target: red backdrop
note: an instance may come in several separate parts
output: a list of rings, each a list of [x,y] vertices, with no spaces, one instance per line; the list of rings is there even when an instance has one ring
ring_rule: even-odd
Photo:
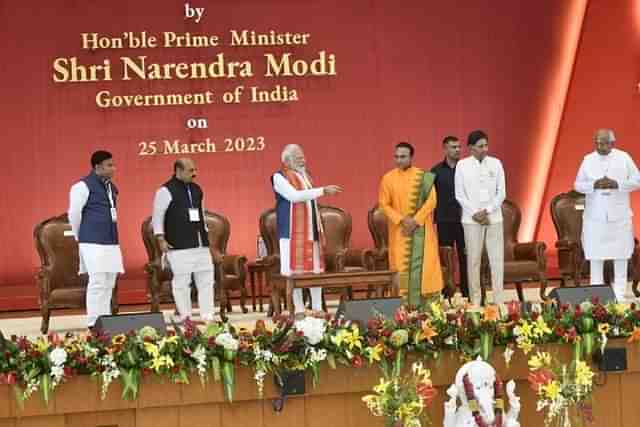
[[[532,179],[540,166],[533,161],[544,150],[553,150],[553,141],[539,142],[540,129],[549,114],[545,107],[550,96],[562,102],[566,94],[549,91],[564,55],[568,23],[575,22],[575,2],[490,0],[466,2],[382,1],[244,1],[190,2],[207,10],[199,25],[182,18],[184,2],[130,1],[95,2],[26,0],[0,3],[0,34],[3,40],[0,79],[2,87],[3,155],[0,231],[5,240],[0,250],[0,284],[14,296],[34,293],[33,274],[38,263],[31,236],[35,223],[67,210],[69,185],[88,172],[90,153],[98,148],[113,151],[118,170],[114,181],[120,186],[120,232],[128,279],[140,279],[146,257],[138,228],[150,212],[154,190],[169,177],[175,156],[138,157],[138,142],[164,138],[188,141],[211,137],[220,142],[224,137],[264,135],[267,146],[264,152],[194,154],[209,208],[229,216],[233,227],[229,251],[254,257],[259,214],[274,203],[268,176],[279,167],[280,151],[286,143],[301,143],[318,184],[336,183],[345,187],[345,194],[323,201],[347,209],[353,216],[353,247],[368,247],[372,244],[366,226],[366,211],[375,203],[379,178],[392,164],[392,145],[401,140],[409,140],[417,147],[416,165],[428,168],[441,159],[440,140],[449,133],[463,137],[478,127],[489,132],[492,152],[504,160],[509,197],[523,206],[526,215],[542,205],[539,234],[551,244],[554,239],[547,212],[551,195],[569,188],[582,154],[591,149],[590,136],[595,126],[615,127],[622,147],[640,155],[632,142],[637,134],[637,31],[632,0],[592,0],[588,9],[544,201],[530,197],[532,186],[541,191],[540,183]],[[109,57],[115,65],[119,56],[147,55],[153,62],[205,62],[221,51],[230,58],[259,60],[264,52],[284,52],[282,48],[159,49],[86,52],[80,48],[81,32],[98,32],[114,36],[125,31],[212,33],[226,36],[230,28],[311,33],[310,45],[285,49],[310,60],[321,50],[336,54],[337,76],[278,79],[141,81],[55,84],[51,77],[54,58],[77,56],[79,62],[95,63]],[[95,106],[95,93],[106,88],[116,94],[222,91],[240,84],[268,85],[282,83],[299,90],[301,101],[284,104],[255,104],[135,108],[103,110]],[[184,121],[190,117],[208,117],[208,130],[187,131]]]

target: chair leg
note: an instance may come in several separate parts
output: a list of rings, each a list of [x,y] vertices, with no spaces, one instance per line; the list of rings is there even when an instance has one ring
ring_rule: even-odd
[[[640,292],[638,289],[639,281],[637,280],[633,280],[632,285],[632,291],[635,297],[640,297]]]
[[[226,306],[227,312],[231,313],[232,312],[232,308],[231,299],[228,292],[226,290],[225,292],[225,296]]]
[[[542,301],[547,301],[549,298],[546,292],[547,287],[548,285],[548,281],[546,277],[547,276],[543,276],[541,277],[540,278],[540,293],[539,295]],[[561,282],[561,286],[564,287],[564,278]]]
[[[248,309],[246,308],[245,303],[247,295],[247,290],[244,283],[242,283],[242,285],[240,289],[240,303],[241,309],[244,314],[248,313]]]
[[[282,311],[281,308],[280,295],[280,291],[277,287],[273,286],[272,288],[271,295],[271,305],[270,310],[273,317],[280,316]]]
[[[322,308],[325,313],[327,313],[328,312],[327,307],[326,300],[324,292],[322,292]]]
[[[524,296],[521,282],[517,282],[516,285],[516,289],[518,298],[520,302],[524,302]]]
[[[46,335],[48,331],[49,327],[50,317],[50,310],[47,308],[42,307],[41,312],[42,320],[41,327],[41,331],[43,335]]]

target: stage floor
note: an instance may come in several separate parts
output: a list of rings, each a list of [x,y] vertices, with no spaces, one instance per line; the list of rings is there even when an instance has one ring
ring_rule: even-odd
[[[0,313],[0,330],[5,336],[16,335],[25,335],[33,338],[40,335],[41,318],[38,311],[23,311],[21,312],[8,312]],[[77,333],[86,331],[84,311],[79,310],[61,310],[54,312],[50,320],[50,331],[60,334],[64,334],[68,332]],[[250,304],[248,304],[249,312],[245,314],[242,313],[239,306],[233,306],[233,311],[228,314],[229,321],[235,326],[253,330],[256,320],[263,320],[270,326],[271,320],[267,315],[268,302],[264,302],[264,312],[252,312]],[[534,302],[540,301],[538,284],[530,284],[524,287],[525,300]],[[136,305],[121,305],[119,313],[148,312],[149,306],[145,304]],[[161,307],[165,320],[169,323],[174,311],[174,307],[168,304]],[[338,299],[329,299],[327,303],[330,314],[334,313],[338,305]],[[515,288],[508,286],[506,290],[508,300],[517,299]],[[634,300],[629,283],[627,290],[627,302]],[[195,320],[199,320],[197,308],[194,312]],[[549,291],[557,283],[550,283]]]

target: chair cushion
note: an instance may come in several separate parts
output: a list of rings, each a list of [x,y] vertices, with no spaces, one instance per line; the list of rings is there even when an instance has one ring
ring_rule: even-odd
[[[50,306],[67,307],[85,307],[86,303],[86,287],[65,287],[63,288],[57,288],[52,290],[49,297]]]
[[[504,281],[508,282],[530,280],[538,280],[540,272],[536,261],[508,261],[504,263]]]

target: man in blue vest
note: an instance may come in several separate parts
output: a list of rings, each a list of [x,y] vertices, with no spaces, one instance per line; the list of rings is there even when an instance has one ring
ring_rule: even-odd
[[[315,199],[325,195],[332,195],[342,192],[342,188],[336,185],[330,185],[323,187],[314,187],[310,176],[306,169],[306,162],[303,150],[299,145],[289,144],[284,149],[281,156],[283,168],[271,176],[271,180],[276,198],[276,211],[279,242],[281,275],[287,278],[293,274],[310,273],[324,273],[324,260],[323,256],[324,234],[319,209]],[[305,309],[301,289],[294,289],[293,297],[294,309],[296,318],[303,318]],[[322,288],[315,287],[310,289],[312,310],[318,312],[322,310]]]
[[[92,328],[99,316],[111,314],[111,300],[118,273],[124,273],[122,257],[118,241],[117,218],[117,199],[118,191],[112,180],[115,168],[111,153],[104,151],[96,151],[91,158],[92,172],[72,186],[70,192],[70,202],[68,214],[74,236],[79,243],[80,273],[88,273],[89,279],[86,296],[87,318],[88,327]]]
[[[204,195],[201,187],[194,182],[197,170],[195,164],[191,159],[183,158],[174,162],[174,176],[156,192],[153,207],[152,225],[161,250],[166,255],[173,273],[172,290],[180,322],[192,317],[192,307],[190,285],[193,277],[198,293],[198,301],[201,321],[212,321],[214,317],[214,268],[209,247],[208,231],[205,222],[203,205]]]

